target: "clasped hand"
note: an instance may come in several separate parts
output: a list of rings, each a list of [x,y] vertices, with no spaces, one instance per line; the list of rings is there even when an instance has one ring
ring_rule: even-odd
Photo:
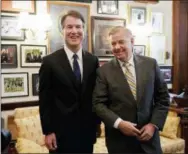
[[[143,141],[147,141],[151,139],[155,131],[155,126],[152,124],[151,123],[147,124],[140,129],[140,130],[136,128],[136,124],[126,121],[121,121],[118,127],[122,133],[128,136],[135,136],[139,139],[137,140]]]

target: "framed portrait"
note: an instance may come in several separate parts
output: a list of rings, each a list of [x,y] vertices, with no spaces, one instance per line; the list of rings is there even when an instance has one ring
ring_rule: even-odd
[[[130,7],[130,20],[131,24],[138,25],[144,25],[146,22],[146,17],[147,11],[146,13],[146,8],[142,7]]]
[[[84,27],[85,32],[84,41],[83,39],[82,46],[83,50],[91,52],[91,46],[90,19],[90,4],[84,3],[68,2],[67,0],[66,2],[60,1],[47,1],[48,11],[51,16],[52,22],[53,27],[52,25],[50,32],[49,30],[49,38],[48,36],[49,44],[49,52],[51,53],[61,48],[63,48],[64,40],[63,34],[62,32],[61,19],[62,17],[67,11],[72,10],[79,11],[77,12],[81,13],[84,18],[85,22],[85,29]]]
[[[170,83],[172,83],[172,66],[160,66],[160,70],[163,76],[165,82],[169,84]]]
[[[1,79],[2,87],[2,98],[19,97],[23,96],[27,96],[29,95],[28,84],[28,74],[27,72],[24,72],[20,73],[2,73]]]
[[[32,92],[33,96],[38,96],[39,92],[39,74],[32,74]]]
[[[103,57],[111,57],[113,56],[111,48],[111,44],[109,38],[109,33],[112,28],[116,26],[126,26],[126,20],[124,19],[116,18],[100,17],[92,16],[92,45],[93,51],[96,56]]]
[[[152,32],[155,33],[163,33],[163,17],[164,19],[163,13],[157,12],[151,12],[151,22]]]
[[[149,56],[156,59],[159,65],[160,64],[165,64],[165,60],[166,44],[166,37],[163,35],[152,35],[149,39]]]
[[[118,9],[118,0],[113,0],[109,1],[103,0],[105,1],[101,0],[98,0],[97,3],[97,13],[102,14],[117,15],[119,14]]]
[[[18,24],[18,17],[14,16],[1,16],[1,39],[4,40],[11,40],[24,41],[25,39],[24,35],[24,31],[20,30],[17,28]]]
[[[16,68],[17,66],[17,45],[15,44],[1,44],[1,67],[4,68]]]
[[[41,65],[42,59],[46,54],[47,56],[47,49],[46,45],[29,45],[24,44],[20,45],[21,66],[22,67],[40,67]]]
[[[11,0],[2,0],[1,3],[1,10],[2,12],[17,13],[24,11],[28,12],[32,14],[35,14],[36,12],[36,1],[32,0],[23,1]]]
[[[144,45],[134,45],[133,49],[133,53],[137,55],[140,55],[145,56],[145,52],[146,46]]]

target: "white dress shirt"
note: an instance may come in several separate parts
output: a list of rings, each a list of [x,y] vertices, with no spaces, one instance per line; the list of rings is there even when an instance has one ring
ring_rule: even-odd
[[[135,81],[135,85],[136,83],[136,77],[135,66],[133,58],[133,54],[130,59],[128,61],[126,65],[126,66],[130,71],[132,74]],[[119,65],[120,63],[121,68],[125,75],[125,73],[126,69],[124,65],[126,64],[123,64],[127,62],[123,62],[119,60],[118,59]],[[115,122],[114,125],[115,128],[118,128],[119,123],[123,120],[119,117]]]
[[[64,49],[67,56],[72,69],[73,71],[73,59],[74,61],[73,56],[75,53],[70,50],[67,46],[68,45],[64,44]],[[81,77],[81,81],[83,77],[83,62],[82,58],[83,60],[82,55],[82,48],[80,48],[76,54],[77,54],[78,58],[77,59],[80,69]]]

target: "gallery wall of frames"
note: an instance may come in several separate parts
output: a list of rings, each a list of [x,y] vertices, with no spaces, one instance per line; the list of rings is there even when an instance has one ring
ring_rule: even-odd
[[[1,30],[1,66],[2,70],[1,77],[1,99],[2,103],[8,103],[33,101],[38,100],[38,85],[39,81],[38,77],[38,73],[41,63],[43,57],[62,47],[63,43],[60,23],[59,20],[65,11],[72,9],[76,10],[82,13],[86,21],[86,35],[83,44],[83,48],[91,52],[98,57],[101,65],[113,58],[108,37],[108,33],[111,28],[119,25],[127,27],[131,29],[135,38],[135,43],[133,51],[136,54],[155,58],[158,62],[165,79],[168,84],[169,88],[171,88],[172,82],[172,21],[172,1],[162,1],[156,4],[146,4],[128,1],[129,2],[123,1],[83,1],[80,2],[62,1],[2,1]],[[20,22],[20,12],[27,11],[31,17],[35,18],[39,13],[50,13],[52,25],[47,33],[47,37],[41,40],[31,37],[32,33],[26,35],[26,29],[18,29]],[[40,25],[40,23],[35,23],[35,25]]]

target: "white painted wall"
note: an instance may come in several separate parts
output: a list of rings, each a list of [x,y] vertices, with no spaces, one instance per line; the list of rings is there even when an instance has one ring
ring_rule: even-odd
[[[97,16],[114,17],[127,19],[128,17],[128,13],[127,4],[131,5],[132,6],[143,6],[147,8],[149,10],[156,11],[164,13],[164,34],[167,38],[166,43],[166,48],[171,54],[170,60],[166,61],[166,64],[171,65],[172,65],[172,1],[161,1],[157,4],[149,4],[137,3],[130,1],[119,1],[119,15],[105,15],[97,14],[97,1],[93,1],[91,5],[91,16]],[[3,73],[12,72],[28,72],[29,74],[29,97],[7,98],[1,99],[2,103],[15,102],[25,101],[38,100],[38,97],[34,96],[32,96],[32,90],[31,75],[34,73],[38,73],[38,68],[21,68],[20,65],[20,44],[30,44],[49,45],[47,44],[47,40],[39,42],[38,42],[34,40],[28,40],[30,39],[23,41],[2,41],[1,44],[17,44],[18,48],[17,47],[18,55],[18,68],[14,69],[3,69],[2,71]],[[37,13],[46,13],[47,11],[47,6],[46,1],[37,1]],[[147,45],[147,38],[145,37],[140,37],[136,38],[136,43],[139,44],[143,44]],[[2,112],[2,116],[6,119],[7,115],[12,114],[14,113],[10,111],[7,112]],[[2,13],[2,15],[6,15],[7,13]],[[7,14],[9,15],[14,15],[16,14]]]

